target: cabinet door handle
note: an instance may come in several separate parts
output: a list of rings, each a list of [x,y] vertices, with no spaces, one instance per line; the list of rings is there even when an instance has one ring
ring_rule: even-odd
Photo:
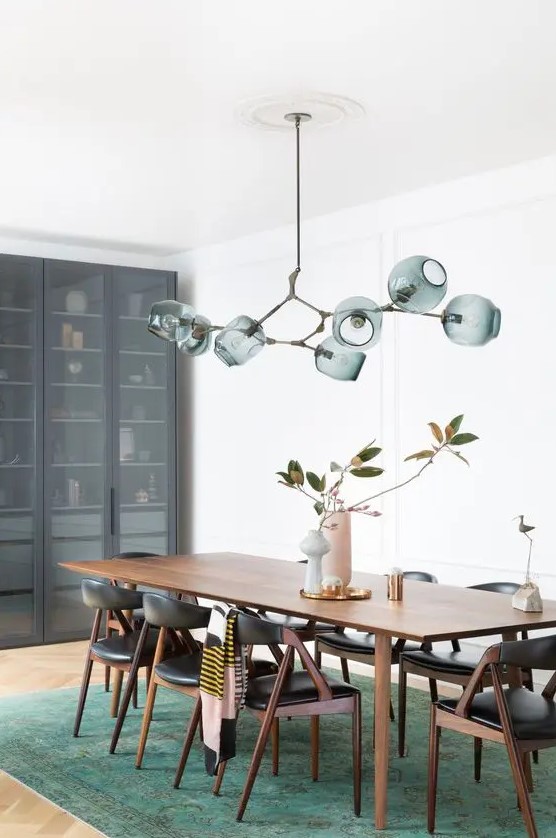
[[[115,488],[111,486],[110,493],[110,531],[111,535],[115,535]]]

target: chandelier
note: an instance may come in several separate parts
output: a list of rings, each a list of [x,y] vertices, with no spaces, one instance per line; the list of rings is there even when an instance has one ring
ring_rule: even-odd
[[[288,278],[288,294],[260,318],[254,318],[245,314],[237,316],[224,326],[212,324],[208,318],[197,313],[192,306],[173,300],[161,301],[153,304],[148,322],[148,330],[162,339],[175,342],[179,350],[186,355],[199,356],[210,350],[214,333],[214,353],[229,367],[240,366],[258,355],[266,345],[287,345],[311,351],[318,371],[336,380],[353,381],[357,379],[366,357],[365,352],[379,342],[384,313],[409,313],[438,319],[447,337],[454,343],[466,346],[483,346],[499,334],[501,311],[487,298],[472,293],[455,296],[440,313],[432,313],[445,297],[447,289],[447,276],[444,267],[435,259],[419,255],[404,258],[393,267],[388,279],[389,302],[382,306],[366,296],[355,296],[342,300],[331,313],[298,296],[297,282],[301,269],[300,176],[300,126],[311,119],[310,113],[287,113],[284,118],[295,127],[296,156],[296,265]],[[314,312],[318,322],[312,331],[296,340],[283,340],[267,335],[267,323],[283,306],[294,302]],[[329,319],[332,319],[332,334],[314,345],[313,339],[323,334]]]

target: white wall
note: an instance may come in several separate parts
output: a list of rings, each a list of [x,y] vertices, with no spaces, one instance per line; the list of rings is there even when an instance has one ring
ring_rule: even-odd
[[[198,551],[224,549],[296,559],[301,556],[297,544],[315,519],[310,506],[276,483],[275,472],[294,456],[305,466],[321,472],[332,458],[343,461],[374,436],[384,446],[385,486],[414,469],[401,460],[428,440],[427,421],[444,422],[463,411],[467,429],[479,434],[480,441],[469,446],[470,470],[447,455],[414,485],[384,501],[382,518],[365,518],[355,521],[354,563],[357,568],[381,572],[393,563],[434,571],[442,582],[466,585],[495,579],[522,580],[528,546],[511,517],[522,513],[537,527],[533,561],[544,594],[556,598],[556,573],[553,558],[552,510],[556,411],[552,317],[556,307],[556,253],[552,244],[556,217],[556,161],[553,157],[435,187],[307,222],[304,226],[303,271],[298,282],[298,293],[326,308],[356,292],[386,303],[389,267],[405,255],[424,253],[442,261],[449,273],[448,299],[460,293],[477,292],[493,299],[503,311],[500,338],[481,350],[451,345],[435,320],[386,314],[382,342],[370,351],[357,383],[337,383],[315,372],[309,351],[271,346],[245,367],[229,370],[210,353],[198,359],[181,358],[181,375],[193,378],[192,463],[181,464],[188,497],[193,497],[193,548]],[[286,277],[294,264],[294,237],[290,227],[167,259],[166,266],[180,269],[181,298],[194,301],[198,310],[222,325],[240,312],[259,316],[287,291]],[[267,333],[284,338],[300,336],[299,313],[292,303]],[[354,501],[364,486],[354,485]]]

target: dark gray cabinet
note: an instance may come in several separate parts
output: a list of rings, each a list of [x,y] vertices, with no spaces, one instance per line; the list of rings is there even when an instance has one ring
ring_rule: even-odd
[[[175,273],[60,261],[0,256],[0,646],[11,646],[84,637],[90,628],[90,613],[81,604],[79,576],[58,566],[67,559],[92,560],[131,550],[167,553],[176,550],[176,482],[175,353],[171,344],[166,346],[146,331],[146,320],[153,301],[175,297]]]

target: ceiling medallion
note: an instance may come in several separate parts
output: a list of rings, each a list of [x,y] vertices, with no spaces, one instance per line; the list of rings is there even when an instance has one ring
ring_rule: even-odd
[[[410,313],[439,319],[446,335],[454,343],[466,346],[483,346],[499,334],[501,311],[487,298],[472,294],[463,294],[452,299],[441,313],[432,313],[444,298],[447,290],[446,269],[436,260],[423,255],[409,256],[395,265],[388,278],[389,303],[381,306],[366,296],[355,296],[342,300],[331,313],[297,295],[297,282],[301,269],[300,200],[300,125],[312,122],[312,113],[296,110],[281,116],[282,120],[289,130],[294,126],[296,147],[296,266],[288,278],[288,291],[285,297],[263,316],[257,319],[244,314],[235,317],[226,326],[214,325],[205,316],[197,314],[190,305],[173,300],[154,303],[148,321],[148,330],[162,339],[175,342],[182,353],[194,356],[203,354],[211,348],[213,331],[217,333],[214,342],[214,353],[229,367],[242,365],[259,354],[266,345],[287,345],[309,350],[313,356],[318,371],[337,380],[356,381],[366,358],[365,352],[379,342],[384,313]],[[269,336],[263,327],[284,305],[295,302],[315,312],[318,322],[312,331],[296,340],[282,340]],[[325,331],[325,324],[332,317],[332,334],[314,346],[310,340]]]

